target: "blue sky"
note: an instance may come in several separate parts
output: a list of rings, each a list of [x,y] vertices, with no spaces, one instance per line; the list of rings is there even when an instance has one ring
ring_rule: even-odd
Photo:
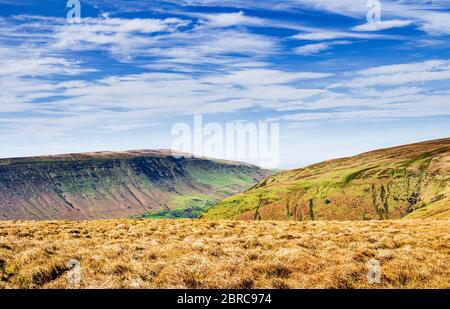
[[[381,1],[381,21],[375,25],[367,23],[367,0],[298,0],[286,1],[276,0],[254,1],[249,0],[113,1],[93,0],[81,1],[81,22],[67,23],[66,0],[0,0],[0,157],[7,157],[104,150],[117,150],[171,147],[171,126],[179,121],[191,123],[193,114],[203,114],[205,122],[258,121],[280,122],[280,168],[295,167],[327,159],[355,154],[372,149],[450,136],[450,1]]]

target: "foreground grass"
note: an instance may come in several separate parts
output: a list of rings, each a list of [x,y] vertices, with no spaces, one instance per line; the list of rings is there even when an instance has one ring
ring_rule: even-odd
[[[0,288],[450,288],[450,220],[425,220],[337,222],[271,222],[184,220],[108,220],[103,221],[69,222],[0,222]],[[68,284],[66,278],[69,271],[67,263],[72,258],[81,262],[81,284]],[[377,259],[381,265],[381,284],[369,284],[367,279],[368,263],[372,259]]]

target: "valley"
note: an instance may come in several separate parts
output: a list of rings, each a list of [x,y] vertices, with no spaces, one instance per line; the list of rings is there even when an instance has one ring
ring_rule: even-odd
[[[352,157],[327,161],[304,168],[275,173],[249,164],[204,158],[174,156],[165,150],[151,151],[108,152],[0,160],[0,288],[224,288],[241,289],[264,288],[276,289],[295,288],[450,288],[450,185],[450,138],[373,151]]]

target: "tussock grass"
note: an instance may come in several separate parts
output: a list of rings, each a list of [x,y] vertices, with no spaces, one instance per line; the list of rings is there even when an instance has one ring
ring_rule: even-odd
[[[123,220],[72,222],[36,222],[12,221],[0,222],[0,288],[237,288],[242,289],[263,288],[450,288],[450,220],[427,220],[328,222],[324,221],[308,222],[176,220]],[[72,258],[81,262],[81,284],[70,284],[66,280],[69,269],[67,263]],[[372,259],[377,259],[381,266],[381,284],[369,284],[367,279],[368,263]]]

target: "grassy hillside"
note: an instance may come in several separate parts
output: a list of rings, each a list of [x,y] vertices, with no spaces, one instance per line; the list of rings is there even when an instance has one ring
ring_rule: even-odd
[[[0,288],[348,288],[450,288],[450,256],[449,245],[450,225],[448,220],[397,220],[364,222],[360,221],[346,222],[297,222],[265,221],[259,222],[215,220],[119,220],[72,222],[14,222],[6,221],[0,222]],[[380,283],[370,284],[367,277],[370,270],[369,261],[377,260],[380,267]],[[73,259],[78,260],[80,267],[80,281],[66,281],[72,272],[67,262]]]
[[[270,172],[248,164],[201,158],[172,156],[169,151],[145,151],[107,152],[0,160],[0,219],[90,219],[126,217],[138,215],[157,217],[195,217],[218,200],[249,188],[264,177],[268,176]]]
[[[369,152],[353,157],[327,161],[301,169],[287,171],[268,177],[246,192],[227,198],[204,213],[202,218],[212,218],[298,220],[359,220],[413,218],[450,218],[450,138],[442,139]]]

